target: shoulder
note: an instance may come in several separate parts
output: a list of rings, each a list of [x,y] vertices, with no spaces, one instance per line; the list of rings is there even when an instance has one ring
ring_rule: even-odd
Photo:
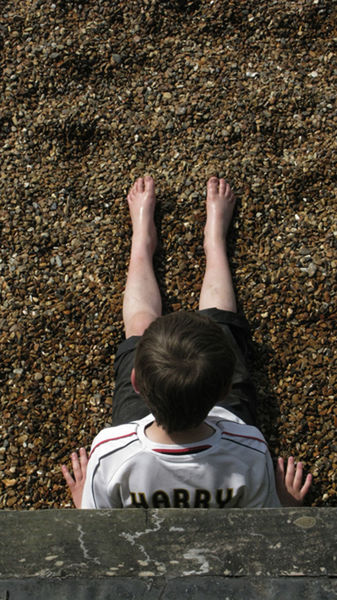
[[[113,427],[108,427],[102,430],[97,434],[92,443],[90,453],[90,458],[94,455],[98,457],[117,450],[126,447],[139,441],[139,430],[144,427],[144,422],[150,419],[146,416],[144,419]]]
[[[268,451],[268,445],[261,431],[257,427],[245,424],[241,419],[229,411],[221,407],[216,407],[210,412],[208,419],[221,431],[221,439],[226,440],[232,444],[235,445],[248,448],[264,454]]]
[[[223,419],[223,420],[231,422],[244,424],[244,421],[243,421],[237,416],[233,413],[225,408],[224,407],[215,405],[211,410],[208,415],[208,419],[216,420]]]

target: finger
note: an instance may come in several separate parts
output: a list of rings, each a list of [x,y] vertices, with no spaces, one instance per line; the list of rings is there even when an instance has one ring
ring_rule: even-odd
[[[292,456],[288,458],[287,469],[286,467],[285,483],[287,488],[292,487],[294,479],[295,470],[294,461],[294,456],[293,458]]]
[[[80,480],[82,477],[82,470],[80,465],[79,458],[76,452],[73,452],[71,456],[73,472],[74,472],[74,476],[76,481]]]
[[[86,450],[83,446],[81,449],[80,447],[80,463],[82,472],[82,476],[85,477],[87,468],[88,460],[88,458]]]
[[[299,462],[296,467],[295,470],[293,485],[295,490],[298,491],[300,491],[302,483],[303,475],[303,466],[302,462]]]
[[[301,497],[303,500],[305,496],[308,492],[311,486],[312,482],[312,474],[308,474],[301,490]]]
[[[70,489],[75,485],[75,482],[70,473],[68,469],[65,465],[62,465],[61,467],[63,476],[66,482]]]

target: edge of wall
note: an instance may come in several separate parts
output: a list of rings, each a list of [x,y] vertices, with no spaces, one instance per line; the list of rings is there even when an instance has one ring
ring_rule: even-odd
[[[248,600],[274,599],[284,595],[320,600],[337,598],[337,508],[311,508],[283,509],[213,509],[155,509],[89,510],[1,511],[0,516],[0,600],[18,600],[30,598],[34,600],[61,598],[106,600],[114,598],[141,598],[166,600],[186,597],[236,600],[242,597],[242,589],[249,590]]]

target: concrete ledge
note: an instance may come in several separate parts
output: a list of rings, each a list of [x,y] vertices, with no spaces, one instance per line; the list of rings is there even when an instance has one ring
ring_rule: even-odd
[[[178,600],[182,599],[205,600],[335,600],[337,596],[337,582],[333,580],[313,580],[309,578],[289,578],[281,579],[258,577],[260,578],[244,578],[236,579],[198,576],[189,578],[168,580],[162,579],[136,581],[135,579],[117,577],[112,580],[91,580],[47,581],[6,581],[0,582],[0,600],[155,600]]]
[[[90,511],[64,510],[36,511],[1,511],[0,516],[0,600],[8,600],[69,598],[82,600],[135,599],[139,598],[169,600],[175,598],[249,599],[305,598],[309,600],[337,599],[337,521],[337,508],[306,508],[301,509],[212,510],[194,509],[169,509],[147,510],[137,509]]]

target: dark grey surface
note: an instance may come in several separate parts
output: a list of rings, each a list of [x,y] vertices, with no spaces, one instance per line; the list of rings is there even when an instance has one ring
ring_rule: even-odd
[[[335,600],[337,596],[337,580],[323,578],[319,580],[305,577],[301,578],[241,578],[197,577],[174,579],[167,581],[162,578],[151,579],[142,581],[130,578],[121,578],[117,577],[112,579],[84,580],[39,581],[31,580],[4,581],[0,582],[0,600],[142,600],[177,600],[186,598],[196,600]]]
[[[302,509],[213,510],[191,509],[187,510],[171,509],[148,510],[136,509],[93,511],[61,510],[39,511],[1,511],[0,516],[0,600],[43,599],[70,598],[74,600],[122,598],[141,598],[167,600],[186,597],[236,600],[240,598],[275,600],[288,597],[309,600],[337,599],[336,577],[337,571],[337,508],[304,508]]]

